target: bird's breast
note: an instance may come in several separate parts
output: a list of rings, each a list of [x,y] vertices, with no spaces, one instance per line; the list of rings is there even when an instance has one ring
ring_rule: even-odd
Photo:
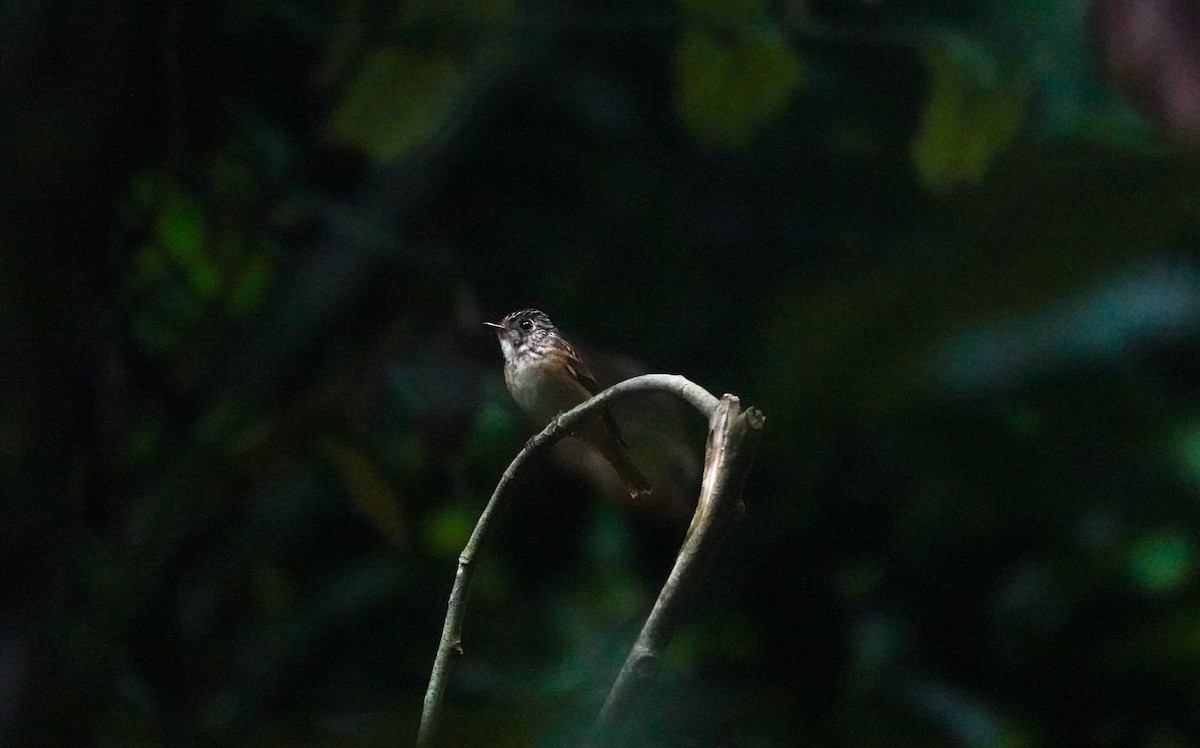
[[[586,399],[589,395],[585,389],[571,377],[563,367],[554,365],[546,357],[519,356],[505,363],[505,376],[507,387],[518,406],[541,425],[546,423],[557,414],[573,407]]]

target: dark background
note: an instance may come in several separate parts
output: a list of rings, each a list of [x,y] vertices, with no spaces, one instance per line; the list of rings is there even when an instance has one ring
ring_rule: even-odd
[[[663,2],[225,0],[211,3],[44,0],[0,3],[0,742],[15,745],[404,745],[414,734],[457,556],[497,478],[531,432],[504,392],[498,346],[480,323],[529,305],[549,311],[608,379],[645,371],[681,373],[716,393],[733,392],[765,412],[768,426],[745,495],[748,513],[725,543],[654,687],[628,725],[630,746],[1186,746],[1200,741],[1200,348],[1200,172],[1200,11],[1186,0]],[[455,746],[574,746],[589,725],[665,574],[682,532],[676,512],[615,502],[605,469],[566,453],[532,466],[478,571],[467,622],[467,653],[448,692],[447,737]],[[669,497],[690,499],[703,424],[658,402],[625,413],[635,451]]]

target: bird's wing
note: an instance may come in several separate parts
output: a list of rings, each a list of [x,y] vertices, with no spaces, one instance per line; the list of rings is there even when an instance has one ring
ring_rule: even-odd
[[[573,348],[568,345],[568,349],[571,354],[567,366],[572,375],[582,384],[589,394],[595,396],[600,390],[599,385]],[[622,447],[628,447],[610,411],[606,407],[602,414],[602,419],[606,428]]]

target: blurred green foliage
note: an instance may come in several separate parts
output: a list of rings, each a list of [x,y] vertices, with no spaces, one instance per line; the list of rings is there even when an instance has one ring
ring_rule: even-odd
[[[981,67],[996,68],[995,62],[975,60],[958,45],[942,43],[926,52],[926,63],[930,77],[930,94],[922,115],[921,125],[913,144],[914,165],[921,179],[930,190],[939,191],[977,182],[986,175],[995,157],[1020,130],[1026,107],[1022,86],[989,80],[1000,76],[996,70],[977,70]]]
[[[728,39],[697,27],[687,30],[679,40],[675,63],[678,82],[678,106],[681,118],[691,133],[700,140],[727,147],[745,147],[760,127],[771,122],[788,103],[802,77],[801,63],[783,35],[777,30],[760,30],[750,21],[750,30],[739,33],[735,30]]]
[[[465,75],[452,60],[405,55],[389,48],[375,53],[356,76],[330,120],[331,133],[337,141],[360,149],[383,162],[404,155],[425,144],[445,129],[455,110],[456,100],[462,96],[466,87]]]
[[[1200,173],[1117,97],[1093,67],[1086,1],[617,2],[224,0],[204,5],[126,1],[96,9],[53,1],[0,8],[2,106],[12,157],[1,171],[6,248],[0,255],[0,461],[3,484],[0,741],[20,745],[396,745],[412,740],[457,555],[500,474],[530,433],[502,388],[500,351],[479,322],[531,304],[547,310],[613,378],[644,370],[679,372],[717,393],[732,391],[766,412],[767,432],[746,493],[748,512],[718,557],[696,606],[619,743],[650,746],[1184,746],[1200,741],[1200,581],[1196,516],[1200,471]],[[463,658],[448,695],[447,741],[454,746],[579,746],[670,565],[682,526],[613,505],[577,465],[549,460],[532,466],[475,577]],[[646,406],[629,432],[683,465],[704,437]]]

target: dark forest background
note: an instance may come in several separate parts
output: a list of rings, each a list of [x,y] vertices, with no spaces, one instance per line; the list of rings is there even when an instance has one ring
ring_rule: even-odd
[[[412,740],[458,553],[502,470],[532,432],[504,391],[499,347],[480,323],[530,305],[549,311],[609,381],[643,371],[674,372],[763,409],[767,428],[745,495],[748,512],[726,542],[654,688],[631,719],[631,746],[1185,746],[1200,743],[1200,169],[1200,9],[1185,0],[681,0],[677,2],[493,0],[220,0],[208,3],[39,0],[0,5],[0,743],[14,745],[406,745]],[[566,450],[530,471],[478,572],[467,623],[467,652],[448,694],[447,741],[460,746],[575,746],[589,725],[667,570],[682,533],[678,506],[631,507],[615,500],[606,469]],[[704,424],[655,401],[623,413],[636,454],[673,500],[690,500]]]

